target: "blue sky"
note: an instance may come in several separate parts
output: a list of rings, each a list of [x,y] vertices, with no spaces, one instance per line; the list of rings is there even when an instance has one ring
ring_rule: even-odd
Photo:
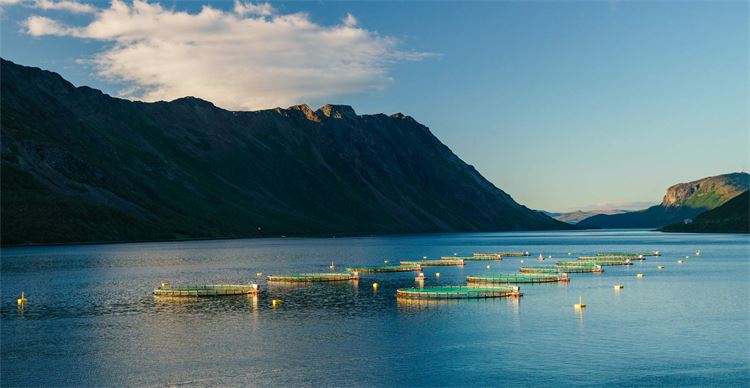
[[[162,1],[160,10],[127,11],[131,25],[145,26],[135,31],[116,24],[122,15],[103,16],[97,13],[110,7],[109,2],[95,2],[96,10],[73,2],[21,0],[17,5],[2,4],[2,57],[16,62],[56,71],[75,84],[94,86],[114,95],[152,100],[188,94],[200,96],[232,109],[255,108],[304,102],[316,107],[328,102],[352,105],[359,113],[405,112],[426,125],[461,158],[475,167],[488,179],[530,208],[554,210],[600,207],[636,208],[659,202],[668,185],[728,172],[748,170],[748,68],[748,2],[407,2],[271,2],[265,9],[261,3],[209,2]],[[220,12],[198,15],[206,4]],[[192,20],[182,24],[181,10],[190,13]],[[168,36],[185,36],[184,41],[163,38]],[[244,22],[243,18],[259,19],[262,23]],[[186,42],[197,51],[185,53]]]

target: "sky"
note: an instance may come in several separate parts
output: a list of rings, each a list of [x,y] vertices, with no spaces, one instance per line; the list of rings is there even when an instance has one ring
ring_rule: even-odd
[[[117,97],[148,101],[169,100],[188,95],[200,97],[230,110],[251,110],[306,103],[316,108],[327,103],[352,105],[358,113],[405,113],[422,123],[459,156],[519,202],[531,208],[552,211],[606,208],[639,209],[660,202],[668,185],[725,173],[750,169],[748,2],[631,2],[619,1],[551,2],[474,1],[350,2],[147,1],[0,0],[0,53],[5,60],[55,71],[76,85],[89,85]]]

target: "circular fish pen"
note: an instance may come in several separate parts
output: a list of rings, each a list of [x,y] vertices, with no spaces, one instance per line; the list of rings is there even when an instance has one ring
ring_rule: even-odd
[[[153,294],[157,296],[174,297],[197,297],[216,296],[239,295],[257,295],[259,292],[259,286],[256,284],[242,285],[211,285],[189,286],[183,286],[173,287],[165,282],[161,287],[154,289]]]
[[[569,281],[566,273],[550,274],[509,274],[487,275],[478,276],[476,275],[471,275],[467,277],[467,282],[472,283],[540,283],[561,282],[565,282]]]
[[[418,265],[400,265],[398,266],[368,266],[352,267],[346,268],[347,272],[374,273],[397,272],[408,272],[419,271],[422,267]]]
[[[434,260],[412,261],[401,261],[399,265],[406,266],[416,266],[418,265],[423,267],[428,266],[464,266],[464,260],[451,258],[449,259]]]
[[[268,276],[267,280],[270,282],[299,283],[322,282],[333,282],[340,281],[359,280],[358,272],[353,272],[351,273],[305,273],[299,274],[277,275]]]
[[[520,288],[516,286],[500,287],[480,287],[458,286],[436,286],[438,287],[416,288],[406,288],[398,289],[396,294],[397,298],[410,299],[427,299],[434,300],[439,299],[443,300],[448,299],[474,299],[504,297],[521,297]]]

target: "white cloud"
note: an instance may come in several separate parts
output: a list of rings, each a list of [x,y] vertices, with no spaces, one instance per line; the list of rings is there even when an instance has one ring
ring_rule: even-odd
[[[146,101],[169,100],[189,95],[200,97],[230,109],[255,109],[290,105],[344,94],[381,89],[391,81],[389,70],[395,62],[421,59],[431,54],[398,50],[396,39],[357,27],[346,19],[342,25],[328,26],[317,24],[304,13],[264,15],[263,9],[252,11],[248,7],[266,7],[247,3],[236,3],[233,11],[224,11],[206,6],[197,14],[162,8],[160,4],[137,0],[129,4],[119,0],[113,0],[110,8],[97,11],[89,24],[75,27],[63,26],[50,19],[37,16],[26,19],[27,32],[32,35],[64,35],[112,42],[112,46],[91,60],[101,76],[127,82],[133,87],[124,97],[141,99]]]
[[[67,35],[71,33],[70,29],[47,17],[37,16],[31,16],[24,22],[27,33],[33,36],[56,35]]]
[[[34,8],[45,10],[59,10],[68,11],[74,13],[94,13],[98,9],[90,4],[81,3],[76,1],[68,0],[55,1],[51,0],[37,0],[33,5]]]
[[[269,16],[275,13],[275,9],[268,3],[262,3],[256,4],[249,2],[242,2],[238,0],[235,0],[234,5],[234,12],[242,16],[247,15],[254,15]]]
[[[348,13],[344,20],[344,25],[349,27],[353,27],[357,25],[358,21],[357,20],[354,16],[349,13]]]

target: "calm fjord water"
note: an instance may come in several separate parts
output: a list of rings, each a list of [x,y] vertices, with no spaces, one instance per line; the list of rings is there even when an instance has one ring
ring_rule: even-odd
[[[322,239],[262,239],[18,248],[3,249],[0,264],[2,299],[0,384],[4,386],[51,385],[235,385],[246,384],[294,386],[407,385],[640,385],[749,386],[750,377],[750,243],[747,235],[666,234],[644,231],[601,231],[593,232],[492,233]],[[572,274],[570,284],[522,285],[523,298],[423,303],[397,302],[395,288],[414,286],[413,273],[366,274],[358,283],[299,286],[265,286],[260,298],[230,297],[183,301],[159,300],[150,293],[163,280],[179,283],[256,282],[256,272],[271,273],[326,271],[332,259],[342,271],[346,265],[395,263],[399,260],[481,251],[530,251],[525,264],[536,265],[539,252],[557,259],[605,251],[647,251],[660,250],[664,255],[627,267],[605,267],[604,274]],[[517,272],[521,258],[506,258],[499,262],[472,262],[463,267],[426,268],[427,284],[462,284],[468,274]],[[30,301],[22,315],[15,305],[22,289]],[[580,294],[589,306],[581,314],[572,309]],[[283,305],[275,310],[270,307],[270,299],[284,299]],[[613,285],[622,283],[626,288],[616,293]],[[372,290],[373,280],[381,284],[376,294]]]

